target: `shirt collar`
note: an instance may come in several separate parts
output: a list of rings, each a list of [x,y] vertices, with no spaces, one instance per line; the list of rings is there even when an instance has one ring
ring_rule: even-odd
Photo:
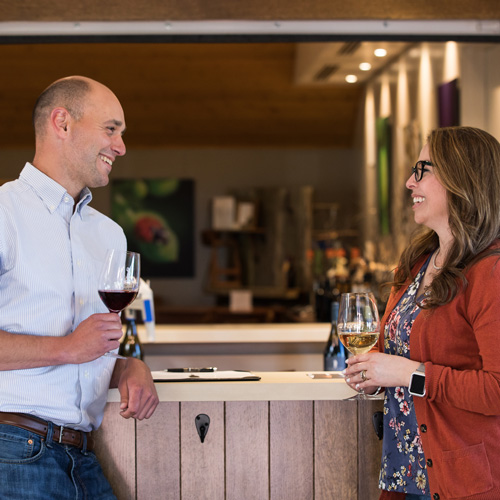
[[[65,188],[27,161],[20,175],[20,179],[30,185],[46,206],[50,213],[56,211],[58,207],[65,199],[65,197],[70,196]],[[92,197],[91,191],[86,187],[81,191],[76,210],[82,217],[82,209],[91,201]]]

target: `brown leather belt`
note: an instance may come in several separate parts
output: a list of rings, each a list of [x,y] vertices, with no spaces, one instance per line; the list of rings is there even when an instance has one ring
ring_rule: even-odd
[[[45,421],[36,417],[22,413],[16,413],[0,412],[0,424],[5,424],[19,427],[46,438],[48,430],[48,423]],[[53,441],[62,444],[72,445],[82,450],[84,443],[85,434],[87,438],[87,450],[92,451],[94,447],[94,441],[90,432],[85,432],[53,424]]]

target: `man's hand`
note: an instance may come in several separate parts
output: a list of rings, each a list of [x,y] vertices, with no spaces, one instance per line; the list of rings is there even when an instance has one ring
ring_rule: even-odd
[[[66,362],[75,364],[88,362],[98,358],[108,351],[115,349],[119,347],[119,341],[122,335],[122,324],[119,316],[115,313],[98,313],[92,315],[85,320],[81,322],[75,330],[64,338],[64,354],[67,360]]]
[[[150,418],[157,406],[159,401],[156,389],[151,374],[151,372],[147,365],[138,359],[130,358],[126,360],[117,359],[111,382],[110,387],[118,387],[121,396],[120,413],[125,418],[135,418],[139,420]]]

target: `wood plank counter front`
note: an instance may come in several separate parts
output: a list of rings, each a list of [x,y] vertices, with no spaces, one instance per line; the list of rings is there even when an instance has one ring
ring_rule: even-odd
[[[156,384],[161,403],[152,418],[139,422],[123,419],[119,414],[119,394],[117,390],[110,390],[103,424],[96,434],[98,456],[119,500],[267,500],[369,500],[378,498],[377,483],[381,452],[381,445],[373,430],[372,415],[383,406],[381,399],[361,401],[345,400],[354,394],[342,379],[313,379],[304,372],[260,372],[261,381],[215,382],[165,382]],[[202,444],[196,425],[198,415],[207,415],[210,419],[208,431]]]

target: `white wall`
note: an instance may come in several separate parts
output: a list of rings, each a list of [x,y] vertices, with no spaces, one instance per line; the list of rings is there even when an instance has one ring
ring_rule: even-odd
[[[496,44],[466,44],[460,49],[461,83],[461,117],[463,125],[473,126],[485,129],[500,140],[500,46]]]

